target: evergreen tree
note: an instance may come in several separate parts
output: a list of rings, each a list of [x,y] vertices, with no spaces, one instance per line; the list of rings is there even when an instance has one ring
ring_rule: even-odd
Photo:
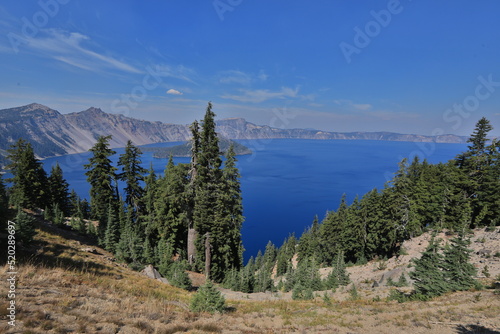
[[[27,246],[33,239],[36,234],[35,227],[35,219],[30,215],[29,215],[20,209],[19,208],[17,214],[14,220],[16,229],[16,242],[19,242]]]
[[[10,191],[10,200],[11,204],[19,208],[43,208],[49,204],[50,196],[47,184],[47,175],[38,159],[36,158],[31,144],[20,138],[16,143],[12,145],[8,152],[7,158],[12,162],[5,168],[11,171],[13,178],[6,180],[12,183]]]
[[[73,189],[72,189],[69,195],[69,200],[68,198],[69,204],[69,215],[72,216],[76,215],[79,209],[80,209],[81,212],[80,201],[80,199],[75,190]]]
[[[233,145],[231,145],[226,153],[226,158],[222,172],[222,177],[218,192],[219,192],[218,200],[216,210],[216,219],[218,228],[212,230],[212,234],[216,243],[215,248],[219,250],[222,258],[223,268],[235,268],[239,269],[242,265],[243,257],[243,247],[241,239],[241,230],[244,219],[243,214],[243,210],[238,168],[236,166],[236,159]]]
[[[346,230],[351,229],[351,223],[349,219],[348,207],[345,193],[341,199],[340,205],[336,212],[329,212],[321,225],[321,243],[323,246],[322,262],[326,264],[331,264],[334,257],[338,252],[343,252],[347,246],[346,239]]]
[[[489,225],[489,221],[492,217],[488,208],[484,209],[486,207],[492,207],[496,204],[499,197],[497,189],[499,184],[498,177],[500,174],[498,164],[494,164],[495,156],[498,152],[497,146],[495,142],[488,146],[488,140],[487,135],[493,128],[490,123],[490,121],[483,117],[477,123],[474,131],[468,141],[470,144],[467,151],[456,158],[456,164],[463,172],[467,177],[463,183],[462,186],[468,197],[471,201],[472,215],[472,221],[474,226]],[[493,198],[489,197],[490,194],[497,194]],[[485,213],[480,213],[485,209]]]
[[[62,169],[57,162],[52,168],[48,180],[49,191],[51,196],[51,205],[53,206],[57,204],[59,208],[63,213],[64,215],[69,216],[71,212],[71,208],[70,197],[68,188],[69,188],[68,182],[64,178]]]
[[[1,173],[0,175],[0,233],[4,233],[5,230],[7,226],[8,215],[9,211],[8,198],[5,185],[4,184],[3,179]]]
[[[186,271],[188,266],[183,262],[179,261],[175,261],[170,264],[164,276],[168,279],[169,283],[177,287],[188,290],[192,287],[192,283]]]
[[[196,170],[194,208],[193,213],[194,217],[194,227],[198,236],[196,242],[196,262],[199,269],[204,268],[205,258],[205,237],[206,233],[210,233],[219,227],[216,218],[216,212],[214,204],[218,202],[218,189],[221,178],[221,174],[220,167],[222,162],[219,155],[218,138],[215,129],[215,114],[212,110],[212,106],[209,102],[204,118],[200,135],[199,150],[196,159],[197,163]],[[214,253],[212,257],[211,272],[214,278],[218,280],[224,271],[223,260],[219,250],[214,248]]]
[[[144,189],[142,188],[140,183],[144,180],[144,175],[146,171],[141,165],[141,159],[140,159],[142,152],[138,147],[134,146],[131,140],[128,140],[124,153],[119,157],[118,166],[121,166],[121,173],[117,174],[118,179],[125,182],[126,186],[124,190],[126,195],[125,202],[127,205],[134,209],[136,213],[140,208],[141,204],[141,200],[144,194]]]
[[[316,291],[321,290],[322,284],[319,272],[319,266],[316,261],[312,258],[308,258],[303,260],[298,263],[296,271],[294,273],[294,289],[299,286],[299,290],[304,290],[311,289],[312,291]]]
[[[113,204],[110,202],[108,206],[106,229],[104,235],[104,239],[103,243],[106,249],[114,254],[116,252],[118,243],[120,239],[120,224],[116,210]]]
[[[189,174],[189,185],[187,189],[188,203],[189,208],[187,217],[188,227],[187,247],[188,263],[194,267],[197,256],[196,251],[196,243],[198,236],[197,227],[195,223],[195,202],[198,185],[198,156],[200,153],[200,141],[199,124],[196,120],[191,124],[190,128],[192,136],[191,143],[191,158]]]
[[[116,184],[115,186],[116,177],[115,173],[116,169],[111,163],[110,156],[117,153],[109,148],[109,140],[111,140],[111,136],[100,136],[96,144],[89,150],[94,154],[84,166],[88,171],[84,174],[87,176],[87,180],[91,186],[90,192],[92,217],[99,221],[98,232],[100,239],[104,238],[104,234],[107,229],[108,213],[110,210],[110,203],[114,203],[117,201]]]
[[[422,298],[430,298],[438,296],[449,290],[449,287],[442,270],[443,257],[440,251],[439,243],[433,237],[428,246],[420,258],[414,260],[414,264],[415,270],[409,274],[414,281],[415,293]]]
[[[136,225],[134,224],[133,217],[134,214],[129,205],[129,209],[126,214],[125,224],[121,231],[120,238],[118,243],[116,247],[116,254],[119,259],[126,262],[139,263],[142,256],[142,250],[143,242],[140,237],[140,233]]]
[[[65,226],[65,216],[63,211],[59,208],[59,204],[57,203],[56,203],[53,209],[53,223],[58,226]]]
[[[188,203],[186,190],[188,186],[188,181],[187,176],[188,170],[185,164],[174,165],[173,158],[171,155],[165,171],[165,176],[157,181],[156,195],[156,199],[154,203],[156,227],[159,235],[164,237],[171,247],[173,252],[179,254],[185,253],[187,236],[188,230],[187,219]]]
[[[312,224],[309,228],[305,230],[300,238],[297,249],[298,261],[312,257],[318,258],[321,256],[320,227],[317,216],[315,216]]]
[[[216,288],[210,280],[201,286],[196,294],[192,298],[190,306],[190,310],[194,312],[222,313],[225,309],[225,300],[221,293]]]
[[[216,281],[222,281],[224,273],[229,269],[241,267],[243,247],[242,249],[240,230],[243,219],[241,212],[241,196],[239,186],[239,174],[235,165],[236,161],[233,148],[228,151],[225,167],[221,170],[222,161],[220,157],[219,141],[215,130],[216,126],[211,103],[209,103],[202,124],[200,133],[196,121],[191,127],[193,136],[192,145],[192,158],[189,176],[190,182],[188,188],[188,207],[192,207],[186,216],[188,228],[188,258],[191,263],[194,256],[196,267],[200,270],[204,267],[206,273],[210,268],[210,278]],[[210,259],[205,255],[210,248]],[[194,238],[195,251],[192,250]]]
[[[339,285],[344,286],[350,283],[350,280],[348,272],[347,273],[343,252],[339,252],[336,256],[333,265],[332,273],[334,274]]]
[[[287,270],[296,251],[297,241],[293,233],[283,241],[283,245],[279,249],[277,254],[276,267],[276,273],[278,276],[283,275],[287,272]]]
[[[156,242],[156,238],[159,234],[154,231],[157,227],[155,216],[154,206],[157,195],[157,178],[151,163],[148,173],[144,181],[145,183],[143,201],[143,207],[140,213],[139,222],[142,231],[144,231],[144,241],[142,257],[145,264],[152,264],[156,262],[155,259],[154,250]]]
[[[472,252],[468,247],[470,244],[470,240],[464,238],[463,233],[459,233],[458,236],[450,240],[450,244],[444,248],[443,268],[444,272],[443,271],[444,278],[448,284],[451,291],[458,291],[467,290],[477,285],[474,278],[477,273],[475,267],[470,262],[470,253]]]

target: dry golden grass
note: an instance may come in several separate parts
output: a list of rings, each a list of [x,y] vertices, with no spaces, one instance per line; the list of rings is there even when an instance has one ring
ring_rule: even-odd
[[[72,232],[41,224],[35,243],[27,251],[18,269],[17,302],[17,325],[14,329],[6,324],[7,293],[5,284],[0,284],[0,333],[226,333],[398,333],[402,332],[421,333],[500,333],[500,297],[491,290],[450,294],[429,302],[410,302],[402,304],[384,301],[373,301],[373,296],[365,293],[366,300],[333,302],[328,306],[319,297],[312,301],[274,300],[228,300],[228,313],[215,315],[190,313],[187,309],[192,293],[147,278],[112,260],[112,255],[95,246]],[[81,250],[88,247],[96,248],[98,255]],[[2,268],[0,276],[5,277],[6,268]]]

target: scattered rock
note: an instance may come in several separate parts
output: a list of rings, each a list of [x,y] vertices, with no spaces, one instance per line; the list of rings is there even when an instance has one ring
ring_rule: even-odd
[[[484,256],[484,257],[491,256],[492,251],[488,249],[484,249],[486,248],[479,250],[477,253],[477,255]]]
[[[140,272],[144,275],[150,278],[155,279],[167,284],[170,284],[168,280],[161,275],[152,265],[148,265]]]
[[[86,247],[88,248],[82,248],[81,251],[86,252],[88,252],[94,254],[98,254],[97,250],[96,249],[91,247]]]

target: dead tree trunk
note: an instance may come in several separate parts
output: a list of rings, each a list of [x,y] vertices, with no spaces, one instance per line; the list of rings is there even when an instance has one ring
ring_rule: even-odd
[[[188,262],[191,266],[194,262],[194,261],[196,253],[195,241],[197,237],[197,232],[191,225],[188,230],[187,243],[187,248]]]
[[[210,236],[208,232],[205,235],[205,273],[206,279],[207,281],[210,277],[211,259],[211,251]]]

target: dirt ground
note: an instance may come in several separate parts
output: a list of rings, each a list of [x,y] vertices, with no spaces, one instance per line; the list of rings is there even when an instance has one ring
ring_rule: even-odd
[[[40,226],[40,231],[32,247],[33,255],[17,268],[16,295],[16,327],[7,324],[8,287],[6,283],[7,267],[0,269],[0,276],[4,283],[0,284],[0,333],[239,333],[440,333],[500,333],[500,295],[497,290],[489,289],[448,294],[431,301],[398,303],[384,298],[390,289],[380,277],[398,276],[399,272],[412,270],[406,266],[425,247],[429,237],[423,236],[404,244],[407,254],[385,261],[375,261],[361,267],[347,268],[358,289],[360,300],[350,301],[346,289],[340,289],[325,302],[320,292],[314,301],[292,301],[289,294],[277,293],[245,294],[223,290],[228,307],[226,313],[213,315],[192,313],[188,309],[193,293],[179,289],[146,277],[116,262],[108,252],[86,242],[73,233],[50,226]],[[477,231],[471,246],[475,253],[473,261],[481,272],[487,264],[490,278],[482,278],[491,285],[499,271],[498,247],[500,233]],[[196,283],[203,283],[203,276],[198,274]],[[372,287],[372,281],[381,282],[378,287]]]

